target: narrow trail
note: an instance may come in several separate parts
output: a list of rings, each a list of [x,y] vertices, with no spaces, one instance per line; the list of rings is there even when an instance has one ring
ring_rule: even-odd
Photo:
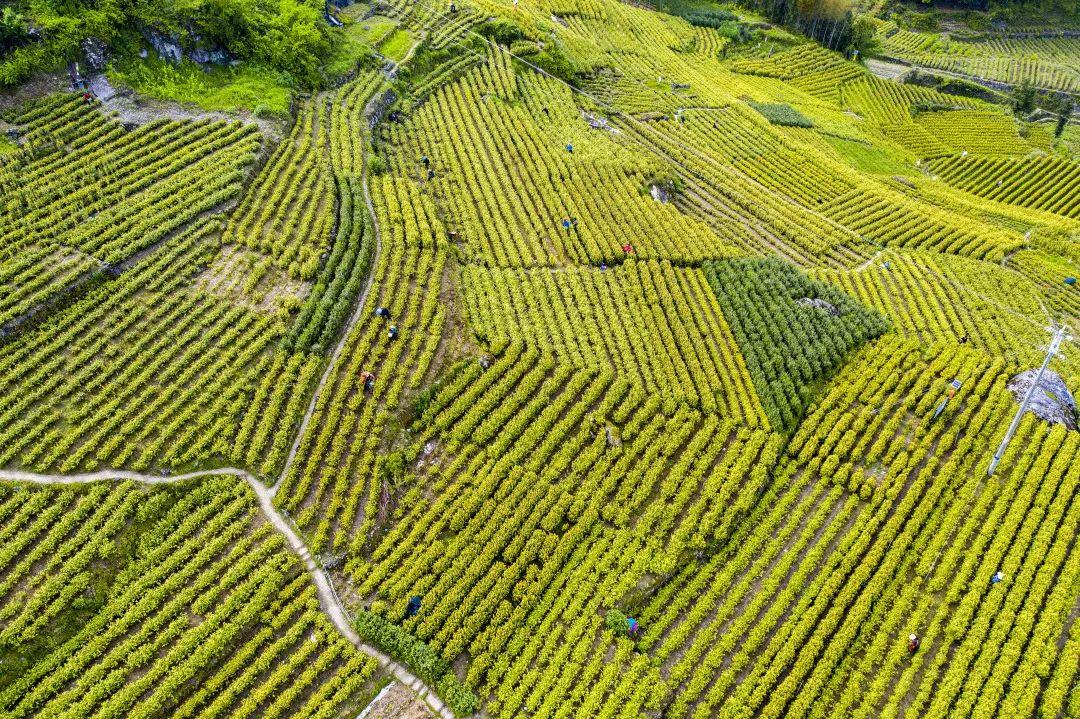
[[[878,258],[887,250],[884,249],[880,249],[873,255],[864,262],[853,268],[853,272],[861,272],[865,270],[875,263]]]
[[[905,67],[908,71],[912,70],[926,74],[948,77],[972,82],[992,91],[1000,92],[1009,92],[1015,90],[1020,84],[948,69],[932,67],[894,55],[880,54],[872,58],[886,63]],[[1036,84],[1032,86],[1037,90],[1049,93],[1055,93],[1064,92],[1061,90]],[[888,79],[897,80],[893,77]]]
[[[301,561],[314,583],[321,608],[340,633],[359,650],[373,658],[399,682],[408,687],[441,719],[455,719],[455,715],[433,690],[404,666],[377,648],[364,642],[353,628],[348,612],[333,586],[328,574],[316,561],[306,544],[287,517],[274,506],[274,496],[290,470],[323,390],[336,366],[352,330],[361,317],[374,284],[375,271],[382,249],[381,234],[368,186],[367,153],[365,148],[361,180],[366,208],[371,218],[375,242],[371,268],[352,315],[343,329],[302,419],[281,474],[273,484],[268,486],[248,471],[232,467],[203,470],[177,475],[155,475],[123,470],[102,470],[90,473],[70,474],[42,474],[17,470],[0,470],[0,482],[24,482],[42,485],[73,485],[112,480],[129,480],[148,485],[162,485],[218,475],[229,475],[244,479],[256,495],[262,514],[285,538],[290,549]],[[365,109],[366,118],[371,107],[370,103]]]
[[[0,482],[24,482],[42,485],[78,485],[110,480],[129,480],[149,485],[163,485],[217,475],[230,475],[244,479],[256,495],[262,514],[285,538],[291,551],[300,559],[315,585],[321,608],[341,634],[361,651],[375,659],[400,682],[413,690],[437,716],[443,719],[455,719],[454,715],[435,693],[405,667],[375,647],[365,643],[353,628],[347,612],[324,569],[318,565],[305,543],[288,520],[273,504],[274,490],[245,470],[229,467],[168,476],[145,474],[120,470],[103,470],[91,473],[63,475],[37,473],[15,470],[0,470]]]
[[[361,180],[366,208],[371,220],[375,242],[369,273],[352,314],[346,324],[321,376],[305,412],[280,475],[270,489],[272,496],[287,476],[295,459],[302,439],[306,432],[324,388],[337,364],[339,358],[352,331],[364,312],[374,281],[377,265],[382,249],[381,234],[368,187],[367,152],[365,147],[364,155],[361,159]],[[374,97],[365,108],[364,117],[368,119]]]

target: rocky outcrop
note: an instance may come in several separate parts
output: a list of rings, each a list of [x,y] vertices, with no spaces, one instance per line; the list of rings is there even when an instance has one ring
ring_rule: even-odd
[[[222,48],[210,49],[197,47],[190,52],[189,56],[192,61],[199,64],[210,64],[223,65],[229,63],[232,59],[228,51]]]
[[[796,303],[801,306],[820,310],[832,316],[840,316],[841,312],[836,306],[822,299],[818,298],[803,297],[796,300]]]
[[[145,30],[144,35],[155,51],[162,59],[175,63],[180,63],[184,57],[184,53],[183,49],[179,43],[179,39],[175,37],[167,36],[155,30]]]
[[[1075,400],[1062,379],[1056,372],[1048,369],[1033,392],[1027,409],[1044,421],[1056,424],[1062,424],[1071,430],[1077,430],[1077,408]],[[1034,383],[1039,370],[1031,369],[1014,376],[1006,385],[1018,403],[1022,402]]]
[[[100,39],[91,37],[83,40],[80,46],[83,65],[86,70],[91,73],[99,73],[105,70],[108,60],[108,45]]]
[[[206,65],[221,65],[230,63],[233,59],[228,50],[222,47],[206,47],[198,35],[192,34],[186,44],[193,48],[189,51],[185,51],[183,39],[176,35],[166,35],[152,28],[143,28],[143,34],[160,58],[178,65],[186,56],[197,64]]]
[[[105,102],[113,98],[117,93],[116,89],[110,84],[107,78],[104,74],[99,74],[91,78],[89,82],[89,90],[100,100]]]
[[[368,120],[369,128],[373,128],[380,123],[384,116],[397,100],[397,96],[393,91],[388,89],[383,93],[373,98],[366,109],[366,113]]]

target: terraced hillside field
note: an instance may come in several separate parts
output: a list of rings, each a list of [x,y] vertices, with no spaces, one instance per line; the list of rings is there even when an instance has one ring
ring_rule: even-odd
[[[893,22],[883,22],[878,29],[883,54],[910,62],[923,67],[950,72],[1003,85],[1014,85],[1026,82],[1043,89],[1076,93],[1080,88],[1080,36],[1050,22],[1044,27],[997,33],[993,32],[970,38],[962,36],[955,39],[944,33],[921,32],[902,29]]]
[[[1080,716],[1080,434],[1074,397],[1080,386],[1080,161],[1072,144],[994,104],[879,78],[840,54],[732,8],[704,4],[682,17],[612,0],[462,0],[451,6],[398,1],[336,11],[326,36],[363,58],[334,82],[299,89],[280,128],[257,113],[209,113],[142,99],[46,90],[42,79],[1,98],[0,202],[0,718],[491,717],[500,719],[1067,718]],[[1012,50],[994,45],[987,57],[1005,62]]]

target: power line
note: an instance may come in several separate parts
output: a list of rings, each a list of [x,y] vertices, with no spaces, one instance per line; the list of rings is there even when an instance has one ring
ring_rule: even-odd
[[[1045,358],[1014,417],[1001,443],[992,458],[987,471],[988,476],[992,475],[1005,452],[1024,414],[1028,409],[1031,400],[1035,393],[1040,387],[1040,383],[1052,357],[1057,353],[1061,343],[1065,338],[1066,327],[1062,325],[1056,328]]]

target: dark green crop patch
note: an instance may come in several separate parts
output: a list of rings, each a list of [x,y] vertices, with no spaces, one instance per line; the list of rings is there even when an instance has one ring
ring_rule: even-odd
[[[813,127],[813,122],[790,105],[783,103],[762,103],[746,100],[747,104],[758,112],[775,125],[801,127],[808,128]]]

